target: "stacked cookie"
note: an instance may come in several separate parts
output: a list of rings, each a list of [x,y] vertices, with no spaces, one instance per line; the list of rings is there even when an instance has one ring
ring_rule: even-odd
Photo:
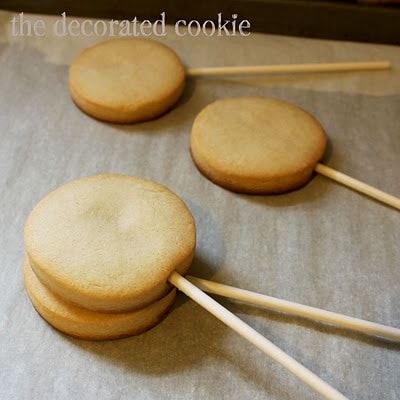
[[[151,328],[159,322],[174,302],[175,290],[167,282],[169,275],[175,270],[182,274],[186,273],[191,263],[195,249],[195,225],[191,213],[179,197],[163,186],[147,180],[123,175],[107,174],[80,179],[69,183],[50,193],[35,206],[26,223],[24,235],[27,255],[24,264],[25,285],[32,303],[41,316],[54,327],[70,335],[90,339],[109,339],[137,334]]]

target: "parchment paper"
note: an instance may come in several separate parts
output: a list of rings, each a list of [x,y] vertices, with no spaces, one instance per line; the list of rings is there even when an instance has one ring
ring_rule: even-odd
[[[70,100],[67,83],[68,65],[73,57],[95,39],[46,37],[11,39],[8,28],[10,13],[0,12],[0,230],[0,399],[14,400],[197,399],[315,399],[320,398],[280,366],[268,358],[191,301],[180,295],[169,316],[153,330],[139,336],[117,341],[91,342],[73,339],[55,331],[34,311],[24,291],[22,278],[23,242],[23,224],[32,207],[49,191],[72,179],[103,172],[116,172],[147,177],[167,185],[185,200],[195,216],[198,229],[198,246],[192,274],[286,299],[394,326],[400,326],[400,217],[399,213],[318,175],[305,187],[290,194],[266,197],[233,194],[209,182],[194,167],[188,150],[192,120],[205,105],[217,98],[249,94],[271,95],[291,101],[310,111],[323,123],[330,137],[330,149],[326,158],[326,164],[400,197],[400,129],[399,47],[331,42],[253,34],[247,38],[214,38],[180,39],[170,34],[165,40],[175,48],[188,65],[229,65],[389,58],[395,65],[395,71],[295,76],[280,76],[245,79],[201,79],[189,81],[184,96],[175,109],[155,121],[136,125],[122,126],[99,122],[80,112]],[[302,319],[278,314],[221,299],[222,303],[256,329],[351,399],[400,399],[400,346]]]

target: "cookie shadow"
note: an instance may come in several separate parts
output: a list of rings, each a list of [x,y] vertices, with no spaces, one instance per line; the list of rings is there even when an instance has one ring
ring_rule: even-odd
[[[189,370],[196,370],[196,365],[215,365],[237,375],[244,381],[266,394],[279,393],[281,398],[289,400],[293,394],[293,390],[282,385],[280,373],[274,368],[261,368],[255,369],[251,358],[246,351],[235,351],[225,338],[236,334],[212,315],[182,294],[178,293],[176,303],[162,322],[150,330],[140,335],[123,339],[104,341],[89,341],[70,337],[60,333],[61,337],[79,350],[93,354],[95,358],[106,363],[110,363],[119,369],[131,374],[143,374],[160,379],[172,374],[182,373]],[[203,278],[211,279],[217,268],[200,257],[196,257],[193,264],[193,273]],[[215,389],[211,385],[209,395],[216,396]],[[222,301],[227,307],[232,309],[232,305],[227,301]],[[243,346],[252,347],[243,340]],[[272,362],[266,358],[267,365]]]
[[[61,334],[68,342],[82,350],[93,354],[98,358],[103,360],[131,373],[142,373],[153,376],[158,376],[173,373],[178,373],[196,364],[204,362],[204,359],[217,357],[220,344],[227,332],[227,328],[221,324],[215,324],[214,318],[181,293],[178,293],[174,304],[161,322],[151,329],[139,335],[121,339],[101,341],[92,341],[79,339]],[[200,269],[205,276],[211,276],[215,269],[202,259],[195,257],[193,264],[193,271]]]
[[[274,369],[268,370],[260,369],[254,370],[252,362],[247,353],[233,350],[225,340],[227,336],[234,335],[230,329],[205,310],[182,294],[178,293],[176,303],[162,322],[150,330],[140,335],[123,339],[104,341],[89,341],[70,337],[60,333],[63,339],[83,351],[91,353],[98,359],[111,364],[128,373],[135,374],[139,373],[158,378],[192,369],[196,369],[196,365],[217,364],[234,371],[240,378],[261,390],[267,393],[282,392],[282,399],[290,399],[289,390],[279,384],[279,375]],[[210,265],[202,257],[196,257],[190,272],[199,276],[210,279],[217,269],[216,265]]]
[[[222,229],[218,224],[209,211],[196,202],[188,198],[186,202],[195,219],[197,235],[196,242],[196,252],[191,266],[188,272],[189,275],[200,276],[206,279],[211,279],[217,274],[220,267],[223,264],[226,252],[226,246],[223,237]],[[179,307],[190,300],[185,296],[178,296],[174,307]]]
[[[130,124],[121,124],[102,122],[114,129],[133,135],[138,134],[159,134],[159,135],[183,133],[188,120],[193,121],[196,116],[207,102],[205,96],[198,92],[196,80],[188,79],[183,93],[177,103],[163,114],[153,119],[147,121]]]

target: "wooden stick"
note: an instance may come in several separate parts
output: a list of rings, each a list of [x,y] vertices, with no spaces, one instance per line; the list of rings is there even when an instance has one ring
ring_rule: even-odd
[[[278,65],[239,66],[221,67],[211,67],[189,68],[186,71],[187,76],[193,77],[215,75],[228,75],[259,74],[282,73],[296,73],[319,72],[337,72],[371,70],[384,70],[390,68],[390,61],[371,61],[369,62],[351,62],[329,63],[298,64]]]
[[[344,400],[347,398],[339,392],[301,364],[292,358],[259,333],[207,295],[183,277],[174,271],[168,279],[168,281],[216,317],[266,354],[282,365],[317,392],[327,399],[334,400]]]
[[[354,190],[364,194],[371,197],[396,209],[400,210],[400,199],[394,196],[388,194],[362,182],[350,177],[327,166],[319,163],[315,166],[315,171],[322,175],[323,175]]]
[[[400,329],[336,313],[288,301],[265,295],[202,279],[191,276],[187,276],[188,280],[202,290],[206,292],[264,307],[271,310],[290,314],[331,324],[342,328],[349,329],[367,334],[398,341],[400,341]]]

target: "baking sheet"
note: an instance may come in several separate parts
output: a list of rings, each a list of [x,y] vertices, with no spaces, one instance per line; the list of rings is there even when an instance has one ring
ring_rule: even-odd
[[[23,224],[32,207],[49,191],[72,179],[103,172],[116,172],[146,177],[165,184],[182,197],[195,215],[198,229],[197,255],[190,273],[199,276],[286,299],[400,327],[400,213],[317,175],[306,187],[286,195],[265,197],[233,194],[216,186],[201,176],[191,161],[188,148],[191,125],[196,114],[208,103],[218,98],[250,94],[271,95],[291,101],[313,113],[324,125],[331,139],[326,164],[400,197],[400,129],[399,47],[329,42],[254,34],[247,38],[178,39],[170,34],[166,39],[190,65],[209,65],[314,61],[332,59],[344,60],[390,58],[395,64],[395,71],[238,79],[201,79],[189,81],[185,94],[175,109],[156,121],[126,126],[103,123],[90,118],[78,110],[70,100],[67,88],[68,63],[90,40],[86,38],[11,38],[8,29],[10,13],[0,12],[0,230],[0,316],[0,399],[91,399],[318,399],[317,395],[291,375],[191,301],[180,295],[170,315],[154,329],[137,337],[107,342],[90,342],[70,338],[54,330],[37,315],[26,296],[22,283]],[[400,349],[398,345],[338,329],[228,301],[220,301],[260,332],[351,399],[398,399],[400,395]]]

